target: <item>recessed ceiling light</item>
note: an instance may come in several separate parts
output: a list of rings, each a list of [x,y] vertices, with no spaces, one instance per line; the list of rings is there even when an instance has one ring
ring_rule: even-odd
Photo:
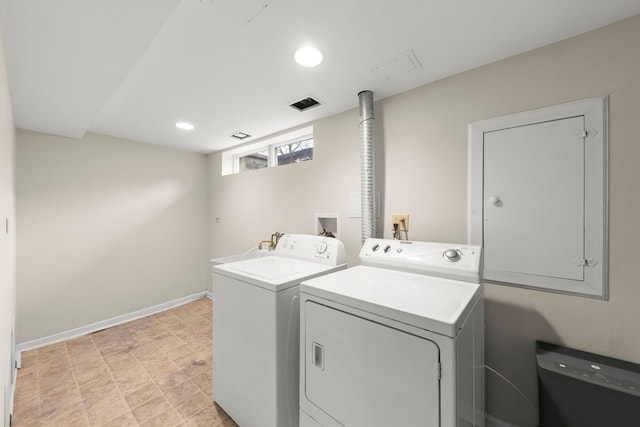
[[[185,130],[194,130],[195,126],[193,124],[185,122],[176,122],[175,126],[180,129]]]
[[[243,132],[237,132],[231,135],[231,136],[238,139],[242,140],[251,136],[251,135],[248,134]]]
[[[322,62],[323,58],[323,54],[317,49],[313,47],[307,46],[308,47],[303,47],[296,51],[294,57],[295,61],[300,65],[307,67],[314,67],[318,65]]]

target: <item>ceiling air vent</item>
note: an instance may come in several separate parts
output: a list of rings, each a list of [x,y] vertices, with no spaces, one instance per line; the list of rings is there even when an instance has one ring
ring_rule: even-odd
[[[231,137],[241,140],[245,139],[251,136],[251,135],[248,134],[243,132],[237,132],[233,134],[232,133]]]
[[[311,97],[307,97],[303,99],[294,103],[290,104],[290,108],[291,107],[298,110],[299,111],[304,111],[314,107],[320,105],[320,102]]]

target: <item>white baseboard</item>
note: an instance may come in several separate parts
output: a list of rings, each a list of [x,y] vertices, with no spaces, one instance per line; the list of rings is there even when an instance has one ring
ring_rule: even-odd
[[[201,292],[142,309],[129,313],[121,315],[70,330],[18,344],[16,357],[19,368],[21,365],[21,352],[30,350],[74,338],[141,318],[183,305],[198,299],[205,297],[212,299],[212,295],[210,291],[201,291]]]

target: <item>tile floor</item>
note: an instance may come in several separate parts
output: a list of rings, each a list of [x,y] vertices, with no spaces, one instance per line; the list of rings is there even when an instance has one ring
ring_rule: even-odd
[[[118,426],[202,426],[229,427],[237,425],[212,401],[212,343],[211,339],[212,305],[210,299],[204,298],[170,310],[77,338],[22,353],[22,367],[18,372],[12,426]]]

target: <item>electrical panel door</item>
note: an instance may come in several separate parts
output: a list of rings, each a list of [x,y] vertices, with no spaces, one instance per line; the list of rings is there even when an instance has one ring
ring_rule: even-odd
[[[569,118],[488,132],[484,136],[484,198],[483,202],[485,278],[501,280],[505,277],[503,273],[515,272],[528,275],[553,277],[574,280],[583,280],[584,234],[584,117]]]

